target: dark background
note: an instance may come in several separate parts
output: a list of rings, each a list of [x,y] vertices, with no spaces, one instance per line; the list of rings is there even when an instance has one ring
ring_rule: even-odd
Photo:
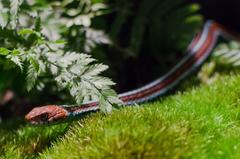
[[[157,78],[175,65],[176,61],[181,60],[181,54],[177,54],[169,61],[164,60],[160,62],[156,60],[148,54],[148,50],[141,49],[144,50],[140,54],[138,60],[132,59],[131,58],[125,61],[124,65],[126,69],[119,71],[119,76],[113,80],[118,82],[117,87],[118,92],[122,92],[134,89],[143,85]],[[187,3],[196,3],[200,4],[200,8],[201,8],[199,12],[203,15],[205,20],[212,19],[223,25],[230,30],[236,32],[240,32],[240,0],[186,0]]]
[[[196,2],[200,4],[201,4],[201,12],[205,17],[205,19],[213,19],[222,24],[230,29],[240,32],[240,0],[193,0],[190,2]]]

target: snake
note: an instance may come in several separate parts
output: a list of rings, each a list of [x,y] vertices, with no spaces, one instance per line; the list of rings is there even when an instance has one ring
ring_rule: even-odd
[[[235,33],[230,31],[220,24],[212,20],[207,20],[204,24],[200,32],[197,33],[193,38],[186,50],[186,55],[171,69],[167,73],[153,81],[139,88],[133,90],[118,94],[119,99],[123,101],[123,106],[132,106],[147,102],[164,95],[180,83],[184,79],[199,68],[208,58],[211,54],[220,36],[226,39],[235,39]],[[87,113],[99,111],[100,110],[99,101],[91,101],[80,105],[49,105],[36,107],[31,110],[25,117],[28,122],[35,125],[44,124],[48,124],[60,122],[75,117],[80,117]]]

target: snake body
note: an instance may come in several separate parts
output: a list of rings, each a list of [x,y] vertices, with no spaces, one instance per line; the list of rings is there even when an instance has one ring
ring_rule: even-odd
[[[119,98],[124,102],[123,106],[132,105],[141,103],[149,101],[164,94],[175,86],[183,79],[190,74],[204,63],[211,53],[217,41],[219,36],[226,38],[232,38],[233,34],[219,24],[213,21],[209,20],[205,24],[201,32],[196,35],[188,47],[186,56],[178,63],[167,73],[163,76],[144,86],[134,90],[119,94]],[[25,116],[26,120],[33,124],[42,124],[51,123],[59,121],[84,114],[89,112],[98,111],[99,109],[98,101],[92,101],[79,106],[75,106],[55,105],[51,105],[36,107]]]

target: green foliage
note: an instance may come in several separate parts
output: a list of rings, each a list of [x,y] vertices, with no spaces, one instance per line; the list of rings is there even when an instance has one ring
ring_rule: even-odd
[[[149,103],[139,107],[128,107],[114,112],[109,116],[104,116],[100,113],[92,115],[78,122],[73,122],[71,126],[62,137],[63,130],[66,125],[61,125],[50,127],[34,127],[24,126],[17,128],[11,133],[7,131],[6,127],[2,127],[7,123],[0,125],[0,150],[3,149],[0,154],[3,159],[9,156],[16,156],[20,158],[27,157],[52,158],[139,158],[235,158],[239,158],[240,154],[238,148],[240,146],[239,113],[239,92],[240,76],[226,76],[218,79],[218,81],[210,86],[204,86],[192,89],[184,93],[178,93],[172,96],[150,104]]]
[[[168,54],[178,51],[184,51],[189,43],[192,37],[201,23],[201,16],[195,13],[200,9],[197,4],[186,5],[183,0],[176,0],[172,1],[162,0],[141,0],[136,3],[135,1],[131,2],[124,0],[119,1],[115,1],[111,2],[113,6],[117,7],[117,14],[115,18],[111,28],[110,35],[114,40],[117,46],[117,48],[121,47],[122,52],[128,56],[132,56],[137,58],[142,49],[147,50],[148,54],[153,56],[158,59],[162,58]],[[119,38],[123,32],[127,32],[129,35],[128,39],[126,38],[123,39]],[[128,23],[133,24],[129,27],[125,27]]]
[[[240,46],[239,42],[233,41],[232,41],[228,43],[223,43],[219,45],[218,46],[215,50],[213,55],[214,55],[216,61],[219,63],[230,66],[235,67],[239,67],[240,65]]]
[[[220,77],[220,74],[227,74],[237,72],[239,72],[240,60],[240,46],[239,42],[235,41],[231,41],[227,43],[220,43],[213,52],[213,54],[209,61],[210,62],[205,63],[198,74],[198,76],[202,83],[203,82],[209,84],[210,84],[215,80],[216,80],[219,75]]]
[[[109,87],[115,84],[109,79],[100,75],[108,67],[102,64],[99,64],[96,58],[103,62],[108,64],[113,68],[107,73],[113,76],[118,74],[117,70],[121,70],[126,66],[122,61],[135,56],[136,60],[141,52],[148,50],[150,56],[155,58],[162,62],[162,57],[176,51],[183,51],[186,47],[201,20],[200,16],[195,14],[198,9],[197,5],[185,5],[183,0],[168,1],[164,0],[159,1],[155,0],[148,1],[142,0],[137,3],[124,0],[119,1],[97,0],[62,0],[64,1],[54,0],[50,1],[44,0],[7,0],[5,1],[0,1],[0,33],[0,64],[3,66],[1,72],[12,70],[16,70],[19,79],[23,78],[20,73],[26,75],[26,83],[24,86],[21,79],[17,85],[21,91],[23,86],[29,91],[39,90],[50,91],[45,93],[61,91],[61,98],[66,100],[67,104],[72,102],[69,96],[72,96],[78,104],[92,100],[100,100],[102,111],[108,112],[112,109],[111,106],[120,103],[115,92]],[[115,55],[120,52],[123,53],[110,58],[113,51]],[[80,54],[84,52],[93,55]]]
[[[50,143],[55,141],[66,133],[69,127],[69,125],[65,124],[54,126],[50,128],[48,127],[41,127],[37,128],[37,127],[24,126],[24,125],[21,120],[21,122],[17,121],[9,121],[2,124],[0,124],[1,129],[0,132],[1,135],[0,140],[1,144],[0,149],[0,158],[24,158],[37,156],[37,152],[39,152],[46,148],[50,145]]]
[[[11,65],[15,64],[15,70],[18,66],[22,73],[26,72],[26,87],[28,91],[32,90],[35,86],[39,89],[43,89],[46,83],[55,81],[59,90],[64,89],[69,91],[71,96],[74,97],[77,104],[81,104],[84,102],[88,102],[91,100],[100,100],[100,107],[103,112],[110,112],[112,105],[119,104],[122,102],[117,98],[116,92],[109,87],[115,84],[111,79],[99,75],[108,68],[106,65],[100,64],[89,55],[72,51],[67,51],[68,47],[64,41],[59,39],[64,38],[60,29],[61,28],[65,31],[73,26],[78,26],[86,32],[86,36],[80,37],[88,42],[80,51],[82,51],[88,47],[89,52],[95,47],[95,43],[108,43],[108,40],[101,39],[101,36],[106,36],[102,33],[94,32],[90,27],[92,18],[101,14],[99,10],[105,8],[105,6],[98,3],[92,5],[91,1],[83,1],[79,2],[79,7],[74,10],[68,9],[67,11],[68,5],[72,5],[73,1],[65,1],[61,3],[57,3],[57,0],[47,5],[47,1],[40,1],[36,0],[30,1],[15,0],[7,2],[0,3],[3,10],[5,10],[0,17],[2,30],[0,30],[0,34],[6,35],[0,38],[2,42],[0,50],[0,54],[3,59],[2,65],[7,66],[10,61]],[[67,14],[73,14],[73,17],[67,19],[67,15],[62,16],[58,13],[63,10]],[[58,21],[56,25],[57,28],[51,28],[53,21]],[[52,7],[52,8],[49,13],[47,12],[48,8],[47,6]],[[54,9],[53,7],[59,7],[61,9]],[[5,13],[8,18],[4,20]],[[67,24],[64,28],[63,24]],[[94,40],[90,41],[92,37]]]

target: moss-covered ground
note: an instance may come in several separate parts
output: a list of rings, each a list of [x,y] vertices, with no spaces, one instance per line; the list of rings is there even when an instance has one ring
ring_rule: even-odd
[[[155,102],[133,107],[129,107],[114,111],[111,115],[104,115],[100,113],[92,114],[78,122],[66,123],[58,125],[34,127],[20,121],[4,122],[0,125],[0,158],[85,158],[117,158],[121,159],[128,158],[240,158],[240,76],[226,76],[219,78],[216,82],[211,85],[200,86],[156,100]]]

